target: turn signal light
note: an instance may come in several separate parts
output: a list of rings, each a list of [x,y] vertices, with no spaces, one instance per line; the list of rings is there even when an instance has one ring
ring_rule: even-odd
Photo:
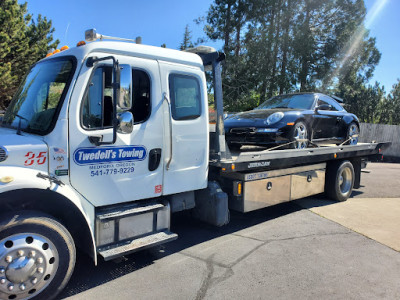
[[[289,126],[293,126],[295,123],[293,122],[291,122],[286,124]]]

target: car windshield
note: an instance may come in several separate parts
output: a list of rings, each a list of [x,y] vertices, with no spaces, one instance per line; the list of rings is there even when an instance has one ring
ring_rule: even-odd
[[[301,109],[311,109],[314,101],[314,94],[298,94],[296,95],[281,95],[273,97],[267,100],[255,109],[270,109],[278,108]]]
[[[21,84],[9,106],[4,116],[2,125],[7,127],[18,128],[24,131],[40,134],[46,134],[50,128],[57,109],[65,93],[68,89],[69,82],[73,74],[74,64],[71,58],[60,58],[62,59],[50,60],[36,64],[29,72]]]

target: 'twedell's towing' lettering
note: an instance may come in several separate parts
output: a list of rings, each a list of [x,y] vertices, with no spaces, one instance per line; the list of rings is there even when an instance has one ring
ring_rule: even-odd
[[[74,160],[77,164],[82,165],[104,163],[126,161],[140,161],[145,159],[147,154],[145,147],[141,146],[127,146],[125,147],[111,147],[99,149],[97,148],[80,148],[75,151],[74,156]]]

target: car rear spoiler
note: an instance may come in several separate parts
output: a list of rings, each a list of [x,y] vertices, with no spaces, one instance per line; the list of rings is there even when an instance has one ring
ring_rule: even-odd
[[[339,97],[334,95],[330,95],[330,97],[331,97],[342,104],[343,104],[344,100],[343,99]]]

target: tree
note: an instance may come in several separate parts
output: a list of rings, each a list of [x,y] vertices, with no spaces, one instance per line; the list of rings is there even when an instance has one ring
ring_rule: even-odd
[[[185,50],[193,47],[193,44],[191,40],[192,38],[191,31],[189,29],[189,25],[186,25],[184,35],[183,40],[179,48],[181,50]]]
[[[224,101],[228,109],[233,110],[253,106],[273,95],[297,91],[315,91],[344,93],[352,87],[362,90],[368,90],[367,84],[381,56],[375,45],[375,39],[370,37],[363,24],[366,13],[364,0],[215,0],[207,14],[205,32],[211,40],[221,40],[226,57],[223,73]]]
[[[398,79],[397,83],[393,85],[392,89],[386,100],[384,104],[384,109],[381,110],[381,119],[387,118],[388,119],[386,123],[397,125],[400,125],[400,79]]]
[[[0,31],[0,107],[4,109],[7,107],[20,82],[30,66],[38,60],[44,57],[50,48],[56,48],[59,42],[58,40],[53,42],[53,34],[54,30],[51,22],[39,15],[37,19],[33,20],[31,15],[27,13],[27,3],[19,5],[17,0],[4,0],[0,2],[0,24],[2,24]]]

